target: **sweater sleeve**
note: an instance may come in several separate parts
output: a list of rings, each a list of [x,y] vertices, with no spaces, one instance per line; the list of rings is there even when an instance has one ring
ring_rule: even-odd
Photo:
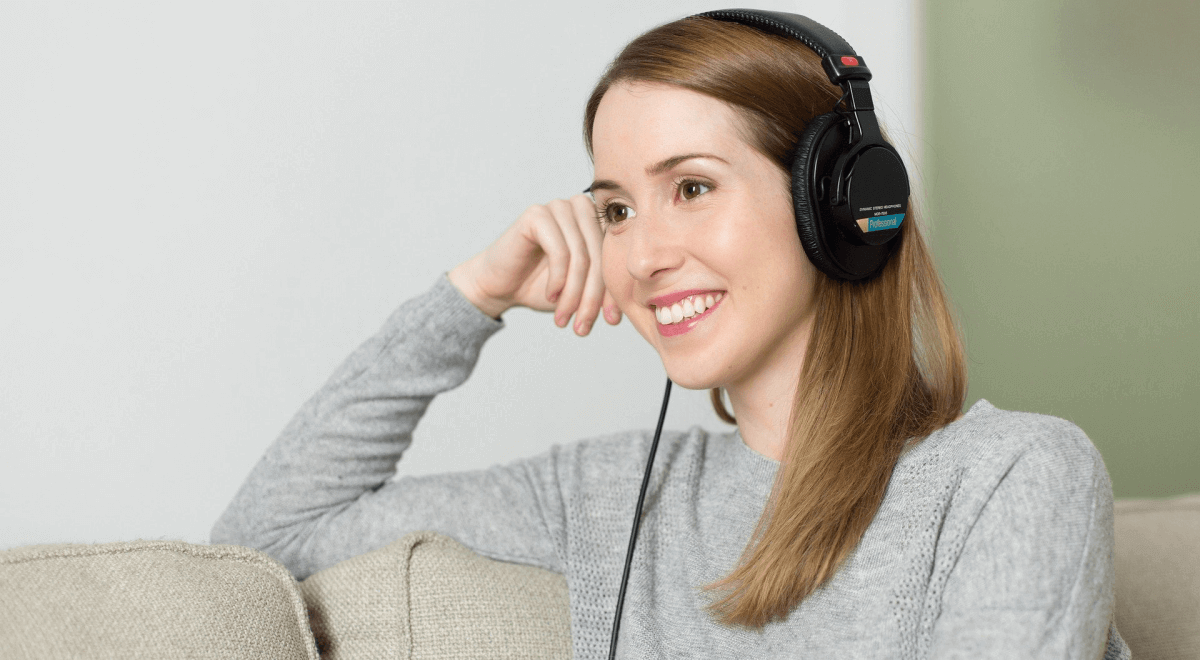
[[[939,613],[931,630],[932,658],[1074,658],[1129,657],[1114,627],[1113,500],[1110,480],[1099,453],[1079,428],[1060,419],[1026,414],[1017,432],[1026,448],[1004,465],[999,460],[981,471],[995,475],[964,538],[950,543],[962,546],[946,575]]]
[[[462,384],[472,371],[484,342],[503,325],[480,312],[442,276],[430,291],[401,305],[389,318],[381,330],[350,355],[329,380],[298,412],[258,462],[212,530],[211,541],[256,547],[279,559],[300,579],[335,563],[390,543],[411,531],[428,530],[443,532],[486,556],[562,571],[551,538],[561,530],[562,510],[552,454],[482,471],[391,479],[418,422],[435,395]]]

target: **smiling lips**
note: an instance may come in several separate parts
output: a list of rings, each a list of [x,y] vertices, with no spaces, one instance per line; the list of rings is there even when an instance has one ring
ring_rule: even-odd
[[[651,305],[658,321],[657,328],[662,336],[674,336],[687,332],[711,312],[714,307],[723,299],[724,293],[716,291],[706,292],[684,292],[655,299]]]

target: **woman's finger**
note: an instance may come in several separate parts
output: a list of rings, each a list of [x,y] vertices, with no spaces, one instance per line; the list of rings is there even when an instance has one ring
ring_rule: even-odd
[[[577,222],[573,206],[565,200],[554,200],[546,205],[558,225],[570,253],[565,283],[558,298],[555,310],[555,323],[560,327],[565,327],[578,308],[582,297],[591,263],[588,248]]]
[[[535,206],[526,211],[529,217],[529,229],[532,233],[530,240],[537,244],[546,255],[547,263],[547,279],[544,298],[553,305],[567,284],[571,257],[569,245],[552,213],[544,206]],[[536,308],[538,305],[529,305]]]
[[[574,326],[576,334],[583,336],[589,333],[601,309],[605,292],[602,274],[601,251],[602,239],[595,216],[595,206],[591,199],[585,195],[579,194],[568,200],[574,213],[574,219],[586,245],[590,263]]]
[[[611,325],[616,325],[620,323],[622,316],[621,312],[615,301],[609,292],[606,289],[603,298],[603,312],[605,320]]]

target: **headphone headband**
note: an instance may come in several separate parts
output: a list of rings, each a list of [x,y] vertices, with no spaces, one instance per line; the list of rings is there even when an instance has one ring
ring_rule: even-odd
[[[841,37],[830,29],[804,16],[781,12],[745,9],[726,9],[700,13],[694,16],[740,23],[767,32],[799,40],[823,58],[830,55],[856,55],[856,51]]]
[[[852,47],[836,32],[804,16],[782,12],[745,9],[728,9],[705,12],[693,16],[738,23],[767,33],[794,39],[801,42],[822,58],[823,65],[831,83],[844,86],[847,80],[870,80],[872,74]]]

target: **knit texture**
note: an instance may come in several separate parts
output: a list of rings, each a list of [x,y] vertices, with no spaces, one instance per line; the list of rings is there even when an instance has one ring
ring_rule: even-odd
[[[178,541],[137,541],[94,545],[30,546],[0,553],[0,657],[9,660],[48,660],[85,658],[138,659],[241,659],[264,658],[317,660],[317,652],[309,633],[304,605],[292,577],[277,561],[244,547],[194,545]]]
[[[1113,504],[1110,481],[1101,457],[1080,429],[1056,417],[1001,411],[982,400],[958,421],[915,443],[900,457],[882,504],[860,543],[832,579],[794,608],[788,617],[756,631],[719,625],[704,610],[711,596],[701,588],[731,571],[742,553],[767,499],[779,464],[749,449],[735,432],[664,431],[650,484],[621,627],[620,657],[1059,658],[1128,658],[1128,650],[1113,625]],[[212,531],[213,540],[262,548],[302,577],[420,530],[440,531],[486,557],[543,568],[564,575],[569,591],[574,657],[606,658],[626,543],[651,431],[635,431],[554,446],[541,455],[481,471],[391,479],[416,425],[434,396],[466,381],[487,338],[503,326],[474,308],[442,277],[429,292],[402,305],[376,334],[352,354],[297,414],[254,469]]]

